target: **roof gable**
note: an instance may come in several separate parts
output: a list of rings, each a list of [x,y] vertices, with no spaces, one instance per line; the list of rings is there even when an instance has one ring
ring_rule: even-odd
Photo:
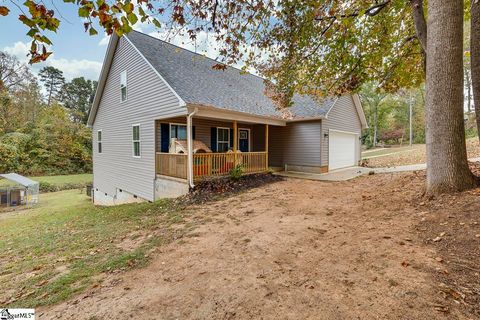
[[[176,46],[164,41],[136,31],[133,31],[124,36],[127,41],[177,97],[181,105],[200,105],[259,116],[279,119],[283,118],[282,114],[265,94],[265,79],[229,66],[224,70],[217,70],[212,67],[219,62],[204,56]],[[337,98],[327,98],[320,104],[310,96],[296,94],[293,98],[293,106],[288,110],[296,121],[325,118],[328,113],[334,105]],[[88,126],[93,125],[117,46],[120,38],[114,33],[111,37],[105,57],[97,89],[88,120]],[[361,120],[365,119],[361,105],[359,107],[354,98]]]
[[[188,103],[210,106],[222,109],[237,111],[261,116],[282,117],[280,113],[270,99],[264,93],[265,88],[264,79],[229,66],[224,70],[217,70],[212,67],[219,62],[136,31],[132,31],[127,36],[132,43],[158,71],[178,94]],[[293,99],[293,106],[289,111],[296,117],[321,117],[325,115],[334,103],[334,98],[326,99],[322,106],[309,96],[296,94]]]

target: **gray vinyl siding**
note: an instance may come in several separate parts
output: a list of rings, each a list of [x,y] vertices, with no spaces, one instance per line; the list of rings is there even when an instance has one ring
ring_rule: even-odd
[[[269,131],[269,148],[268,152],[269,160],[269,166],[274,167],[284,167],[283,157],[284,149],[288,148],[286,147],[286,141],[284,141],[284,137],[285,127],[270,126]]]
[[[154,201],[155,157],[155,119],[165,118],[187,113],[186,107],[182,107],[179,100],[129,42],[125,38],[121,38],[118,43],[93,126],[93,161],[94,187],[111,196],[115,195],[117,189],[122,189],[150,201]],[[133,158],[132,133],[132,125],[140,124],[141,158]],[[127,100],[121,103],[120,88],[120,72],[127,70]],[[97,148],[97,130],[102,130],[102,145],[103,153],[99,154]]]
[[[253,150],[251,151],[255,152],[266,151],[265,148],[265,137],[266,139],[265,132],[265,125],[255,125],[253,126],[252,135],[252,146]],[[269,131],[273,126],[269,125]]]
[[[285,165],[306,166],[319,167],[321,164],[321,148],[320,144],[321,128],[321,120],[316,121],[300,122],[289,123],[286,127],[272,127],[269,136],[269,165],[282,167]]]
[[[322,166],[327,166],[329,159],[329,138],[324,135],[328,134],[330,129],[355,133],[361,134],[362,128],[361,122],[353,100],[352,96],[344,96],[339,98],[328,114],[326,119],[322,121],[322,136],[321,140],[322,146],[321,158]],[[360,159],[361,148],[360,143],[357,143],[357,149],[358,159]]]
[[[195,127],[195,139],[201,141],[211,148],[211,128],[214,127],[233,128],[233,122],[226,122],[219,120],[202,119],[193,117],[192,125]],[[264,125],[255,125],[238,123],[236,127],[250,129],[250,143],[251,151],[265,151],[264,148],[265,134]],[[161,149],[161,123],[171,123],[186,124],[186,116],[184,117],[178,117],[169,119],[159,120],[156,125],[157,138],[156,149],[159,153]]]

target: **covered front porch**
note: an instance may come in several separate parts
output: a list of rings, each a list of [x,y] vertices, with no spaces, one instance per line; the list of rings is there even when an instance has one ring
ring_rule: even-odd
[[[203,179],[228,175],[233,168],[240,165],[244,174],[265,172],[269,169],[268,152],[269,126],[268,119],[255,122],[255,119],[243,118],[239,115],[236,121],[231,114],[229,119],[220,119],[209,114],[202,113],[197,111],[197,115],[190,113],[190,115],[166,119],[156,120],[156,176],[170,177],[187,180],[191,183]]]

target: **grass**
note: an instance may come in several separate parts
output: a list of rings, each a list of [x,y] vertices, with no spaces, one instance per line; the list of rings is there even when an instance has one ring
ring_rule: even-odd
[[[390,155],[401,152],[408,152],[414,150],[421,149],[425,148],[425,145],[421,144],[423,145],[413,145],[411,148],[409,145],[405,146],[396,146],[388,148],[375,149],[364,151],[362,153],[362,159],[366,159]]]
[[[411,147],[401,147],[384,149],[364,152],[362,158],[369,167],[386,167],[415,164],[426,163],[426,149],[425,145],[415,145]],[[466,139],[466,143],[468,158],[475,158],[480,157],[480,145],[477,137]]]
[[[65,175],[49,176],[45,176],[31,177],[32,180],[35,180],[41,182],[49,183],[55,185],[59,185],[71,183],[74,184],[84,184],[91,183],[93,180],[93,174],[76,174],[74,175]]]
[[[40,192],[49,192],[73,189],[83,188],[88,184],[92,183],[93,179],[93,174],[77,174],[73,175],[66,175],[48,176],[44,176],[28,177],[31,179],[40,182]],[[8,180],[2,179],[0,181],[0,187],[5,186],[12,185]]]
[[[155,247],[169,242],[179,233],[183,233],[186,228],[172,228],[173,224],[184,223],[185,212],[168,200],[152,203],[132,204],[114,207],[94,207],[85,194],[76,189],[41,195],[40,204],[32,209],[0,214],[0,285],[3,289],[0,293],[0,305],[11,307],[35,307],[52,304],[66,299],[90,286],[100,284],[104,272],[116,272],[145,265],[151,252]]]

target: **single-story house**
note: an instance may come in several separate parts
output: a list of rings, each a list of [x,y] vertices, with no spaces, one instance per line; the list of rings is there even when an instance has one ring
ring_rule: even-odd
[[[229,67],[224,70],[216,70],[212,68],[217,62],[204,56],[176,46],[139,32],[133,31],[123,37],[111,36],[88,123],[93,128],[93,195],[95,203],[107,205],[172,197],[186,193],[200,179],[225,175],[236,165],[242,165],[245,173],[266,171],[269,167],[299,171],[318,173],[359,164],[361,149],[360,133],[367,125],[359,98],[356,94],[326,99],[321,103],[306,95],[295,95],[287,118],[265,94],[265,84],[263,78]]]

